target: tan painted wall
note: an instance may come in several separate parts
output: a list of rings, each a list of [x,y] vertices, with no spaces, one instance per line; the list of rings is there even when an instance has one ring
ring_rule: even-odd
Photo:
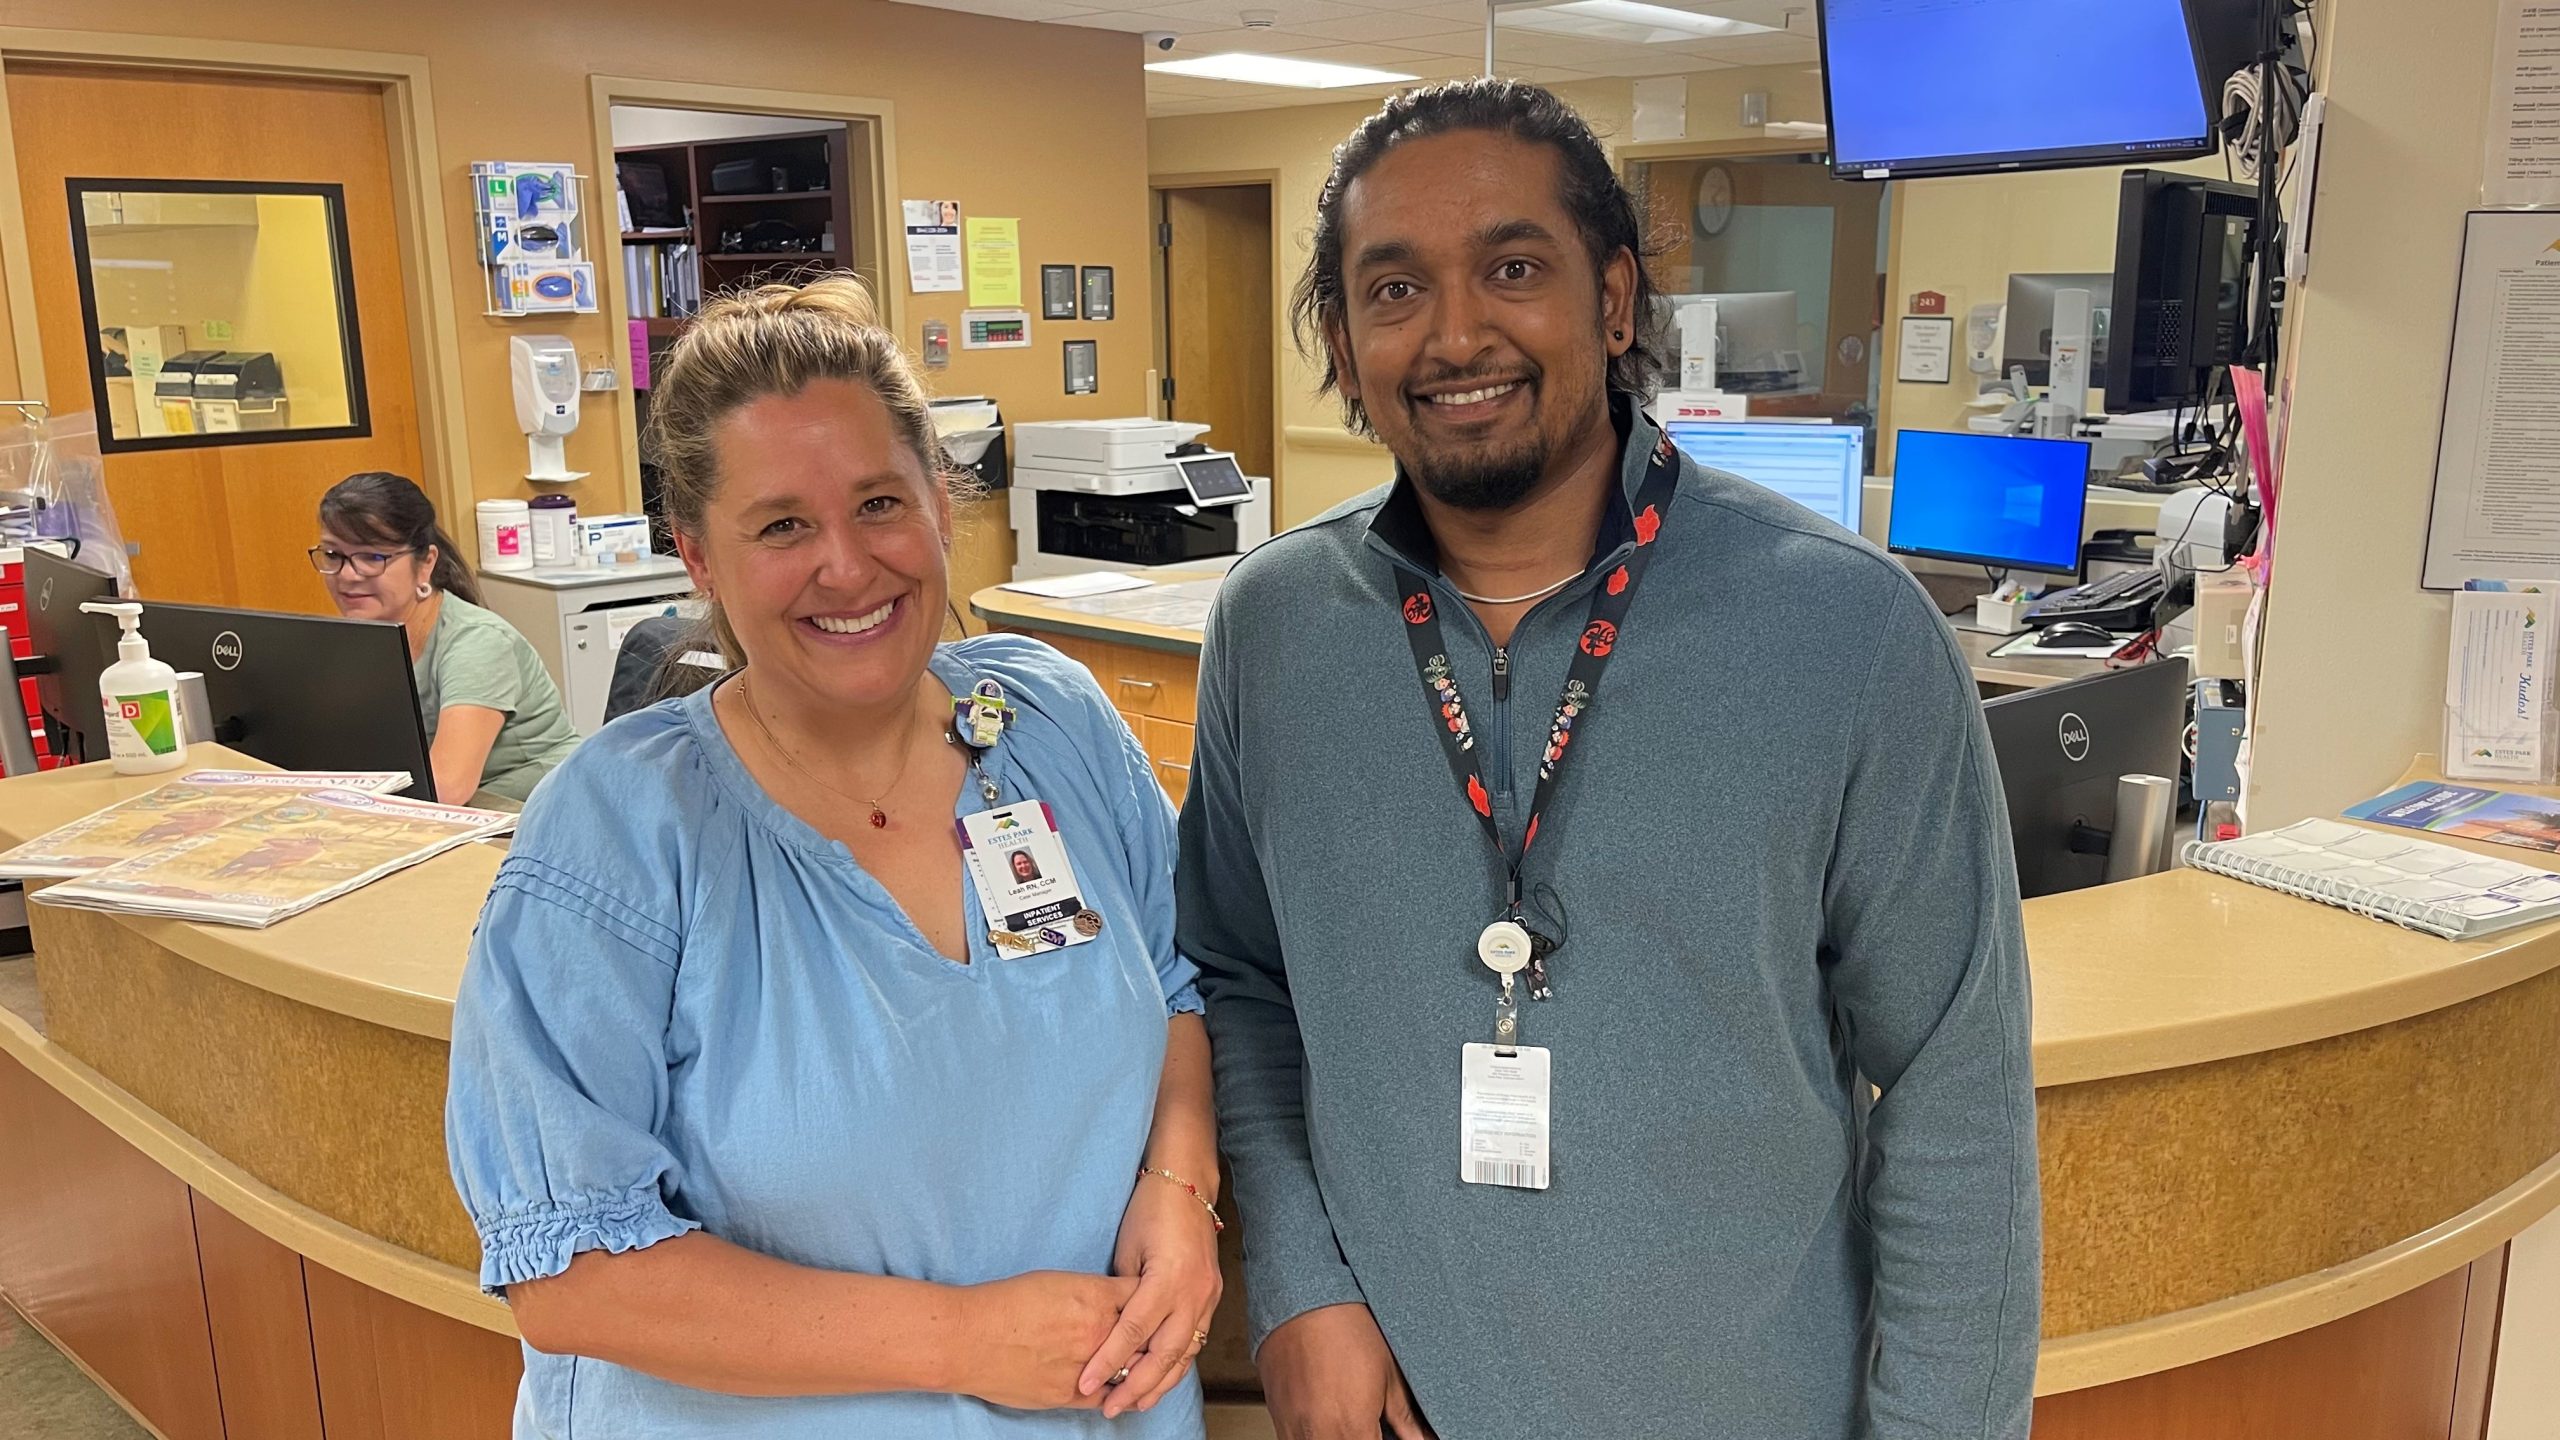
[[[483,317],[466,170],[473,159],[566,160],[591,169],[597,152],[588,81],[593,73],[881,98],[895,104],[898,182],[907,196],[959,199],[968,214],[1021,218],[1026,268],[1045,261],[1114,266],[1123,279],[1116,321],[1076,327],[1073,337],[1036,323],[1030,351],[954,353],[952,368],[929,377],[937,393],[994,393],[1012,420],[1116,416],[1142,412],[1154,299],[1139,283],[1148,265],[1143,77],[1136,38],[1118,32],[1027,24],[870,0],[739,0],[713,7],[686,0],[597,0],[533,11],[505,0],[443,0],[405,7],[362,0],[276,0],[250,8],[196,6],[176,0],[11,0],[7,24],[391,51],[429,59],[460,330],[471,492],[481,497],[524,494],[525,445],[513,419],[506,350],[507,337],[531,328],[568,334],[592,359],[626,367],[625,344],[602,315],[507,321]],[[581,428],[569,441],[570,467],[594,473],[582,502],[596,511],[621,507],[623,395],[587,395]],[[1059,340],[1100,340],[1101,394],[1069,400],[1062,392]],[[981,507],[976,548],[962,567],[974,576],[1010,564],[1000,507]],[[907,329],[938,317],[958,331],[962,296],[909,297]],[[0,350],[0,389],[16,388],[15,362]],[[609,279],[611,257],[590,246]],[[904,283],[903,250],[890,267]]]
[[[2349,6],[2324,11],[2320,44],[2331,102],[2320,173],[2312,275],[2297,293],[2289,345],[2297,358],[2288,457],[2254,726],[2251,827],[2327,812],[2377,793],[2419,753],[2438,748],[2449,604],[2419,587],[2465,210],[2479,204],[2495,0],[2439,0],[2415,26],[2392,14]]]
[[[1329,167],[1331,151],[1378,102],[1363,102],[1157,119],[1148,124],[1148,167],[1156,177],[1240,171],[1277,171],[1273,212],[1282,243],[1281,272],[1292,282],[1306,261],[1317,199]],[[1276,524],[1297,524],[1391,477],[1392,464],[1382,449],[1353,440],[1342,428],[1338,407],[1314,396],[1315,373],[1287,343],[1283,327],[1283,363],[1278,372],[1282,408]],[[1740,95],[1749,90],[1771,90],[1773,116],[1810,119],[1822,113],[1819,78],[1808,66],[1772,66],[1722,70],[1690,76],[1687,142],[1759,141],[1760,133],[1740,126]],[[1583,111],[1613,150],[1632,133],[1633,81],[1615,80],[1557,86],[1557,93]]]

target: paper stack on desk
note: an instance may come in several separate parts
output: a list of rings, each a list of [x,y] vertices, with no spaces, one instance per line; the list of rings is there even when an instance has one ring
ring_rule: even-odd
[[[514,815],[406,800],[348,789],[320,788],[33,894],[38,904],[263,928],[464,843],[504,831],[514,824]]]
[[[411,778],[404,772],[255,772],[208,770],[189,773],[149,792],[98,811],[0,853],[0,878],[64,878],[84,876],[190,837],[205,834],[300,796],[330,787],[385,794],[408,786]]]

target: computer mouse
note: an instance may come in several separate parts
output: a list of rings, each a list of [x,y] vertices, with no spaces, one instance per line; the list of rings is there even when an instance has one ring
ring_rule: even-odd
[[[2084,648],[2116,645],[2117,637],[2100,626],[2084,622],[2066,621],[2047,626],[2036,639],[2034,648]]]

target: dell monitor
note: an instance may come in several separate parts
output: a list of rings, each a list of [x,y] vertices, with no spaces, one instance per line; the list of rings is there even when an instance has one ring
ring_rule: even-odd
[[[24,601],[32,651],[51,662],[51,672],[33,676],[50,751],[72,763],[107,759],[108,749],[99,683],[100,674],[115,658],[117,625],[108,617],[81,611],[83,602],[118,598],[115,578],[32,545],[24,551]]]
[[[1864,486],[1863,431],[1860,427],[1807,424],[1685,421],[1674,419],[1663,427],[1675,446],[1699,464],[1743,478],[1796,503],[1853,533],[1859,530]]]
[[[1997,569],[2077,576],[2081,568],[2090,442],[1974,433],[1898,430],[1888,529],[1888,549],[1894,553],[1981,565]]]
[[[2223,77],[2208,80],[2185,0],[2106,0],[2102,3],[2057,4],[2054,0],[1969,0],[1955,4],[1916,4],[1909,0],[1816,0],[1833,172],[1842,179],[1887,179],[2164,161],[2210,155],[2218,146],[2210,95]]]
[[[397,771],[412,775],[412,784],[398,793],[420,799],[435,800],[433,777],[406,632],[397,624],[146,601],[141,627],[155,657],[179,669],[203,672],[210,729],[214,740],[286,770]]]
[[[2259,204],[2251,186],[2145,169],[2128,170],[2121,181],[2113,294],[2117,303],[2112,347],[2093,373],[2116,412],[2200,404],[2207,398],[2216,368],[2238,361],[2246,347],[2251,286],[2250,261]]]
[[[2087,292],[2091,306],[2088,345],[2092,377],[2100,373],[2110,351],[2112,274],[2025,273],[2009,275],[2000,367],[2003,376],[2023,368],[2028,385],[2049,385],[2056,295],[2065,289]]]
[[[2114,808],[2119,777],[2132,774],[2179,777],[2187,712],[2188,666],[2168,659],[1989,700],[1982,704],[2006,801],[2022,897],[2029,898],[2096,885],[2104,878],[2109,838],[2120,824]]]

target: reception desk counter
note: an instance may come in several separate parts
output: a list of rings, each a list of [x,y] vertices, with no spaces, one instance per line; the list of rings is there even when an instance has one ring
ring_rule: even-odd
[[[2262,1440],[2478,1435],[2506,1240],[2560,1203],[2560,926],[2457,945],[2188,871],[2028,903],[2047,1228],[2046,1330],[2036,1433],[2045,1440],[2224,1434]],[[518,1361],[506,1308],[476,1291],[476,1241],[446,1177],[441,1112],[452,997],[498,851],[470,845],[262,932],[31,906],[38,998],[0,1012],[0,1293],[165,1437],[503,1437]],[[0,782],[0,844],[19,841],[158,783],[92,767]],[[1122,640],[1068,635],[1134,718],[1188,733],[1188,660],[1166,645],[1124,647],[1158,669],[1123,675]],[[1228,1323],[1203,1375],[1232,1389],[1252,1383]],[[201,764],[257,768],[209,747]]]

